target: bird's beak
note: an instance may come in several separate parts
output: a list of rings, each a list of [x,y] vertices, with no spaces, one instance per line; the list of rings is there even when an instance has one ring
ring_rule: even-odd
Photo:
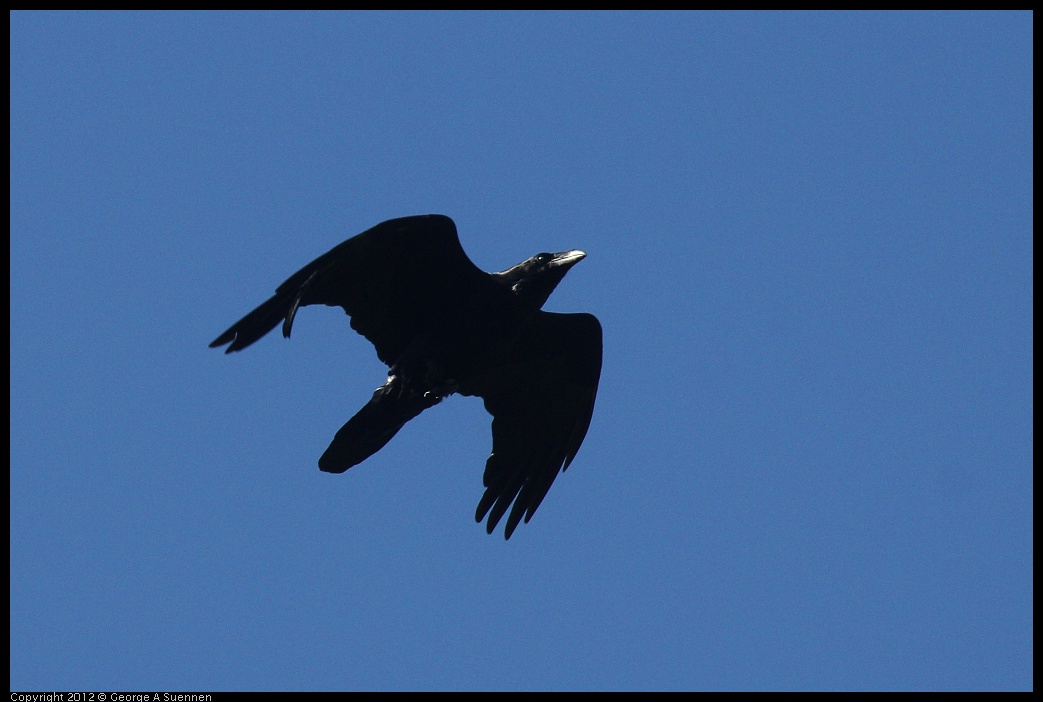
[[[554,254],[554,258],[549,262],[549,266],[553,268],[562,267],[566,269],[570,268],[581,260],[586,257],[586,253],[580,250],[573,250]]]

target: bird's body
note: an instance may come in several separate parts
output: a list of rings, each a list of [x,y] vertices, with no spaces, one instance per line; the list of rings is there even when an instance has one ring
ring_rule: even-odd
[[[247,347],[282,322],[284,336],[288,337],[298,308],[310,304],[342,306],[351,318],[351,326],[374,344],[378,356],[390,369],[386,382],[338,433],[318,463],[323,471],[340,473],[364,460],[384,446],[404,424],[451,393],[481,396],[493,418],[493,450],[485,470],[486,491],[475,515],[479,522],[489,513],[487,528],[490,533],[511,503],[515,503],[504,532],[508,539],[521,518],[528,521],[558,474],[573,460],[589,426],[600,374],[602,349],[601,326],[593,315],[545,313],[540,309],[567,270],[586,255],[578,251],[537,255],[501,273],[485,273],[473,265],[461,248],[453,220],[439,214],[389,220],[348,240],[301,269],[278,288],[275,295],[219,336],[210,347],[227,345],[226,354]]]

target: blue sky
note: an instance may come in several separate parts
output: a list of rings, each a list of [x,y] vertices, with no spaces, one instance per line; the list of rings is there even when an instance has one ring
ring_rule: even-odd
[[[1032,18],[1030,14],[176,14],[11,14],[11,687],[15,690],[319,690],[1030,689],[1032,684]],[[341,476],[320,473],[315,463],[336,431],[382,381],[386,370],[339,310],[309,307],[297,317],[292,342],[273,334],[233,357],[206,344],[313,257],[385,218],[432,212],[453,216],[466,252],[484,270],[501,270],[536,252],[582,248],[589,257],[571,271],[545,308],[596,313],[605,328],[604,366],[595,417],[580,455],[509,543],[472,521],[490,443],[489,418],[478,399],[453,397],[410,424],[379,454]]]

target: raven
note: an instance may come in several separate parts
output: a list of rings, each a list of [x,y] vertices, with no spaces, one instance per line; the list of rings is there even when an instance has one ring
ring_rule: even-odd
[[[217,337],[209,347],[227,346],[226,354],[246,348],[282,322],[282,334],[288,339],[298,307],[314,304],[342,307],[350,317],[351,327],[375,345],[378,358],[390,368],[387,379],[364,407],[338,431],[319,461],[320,470],[340,474],[378,451],[410,420],[453,393],[481,397],[492,418],[493,447],[484,472],[485,491],[476,510],[477,523],[488,515],[487,532],[491,533],[513,502],[504,533],[508,540],[523,517],[527,524],[556,478],[574,460],[591,422],[602,362],[602,329],[592,314],[544,313],[542,306],[570,268],[587,255],[579,250],[538,254],[500,273],[484,273],[471,262],[461,247],[454,222],[442,214],[391,219],[348,239],[297,272],[276,289],[276,294]]]

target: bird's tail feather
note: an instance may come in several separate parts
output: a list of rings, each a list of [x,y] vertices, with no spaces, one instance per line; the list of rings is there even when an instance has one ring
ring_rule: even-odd
[[[425,395],[408,391],[401,391],[395,384],[393,375],[386,385],[376,390],[371,400],[338,431],[329,447],[319,459],[319,467],[324,472],[341,473],[358,464],[384,447],[406,423],[428,408],[440,402],[441,398],[430,393]]]

